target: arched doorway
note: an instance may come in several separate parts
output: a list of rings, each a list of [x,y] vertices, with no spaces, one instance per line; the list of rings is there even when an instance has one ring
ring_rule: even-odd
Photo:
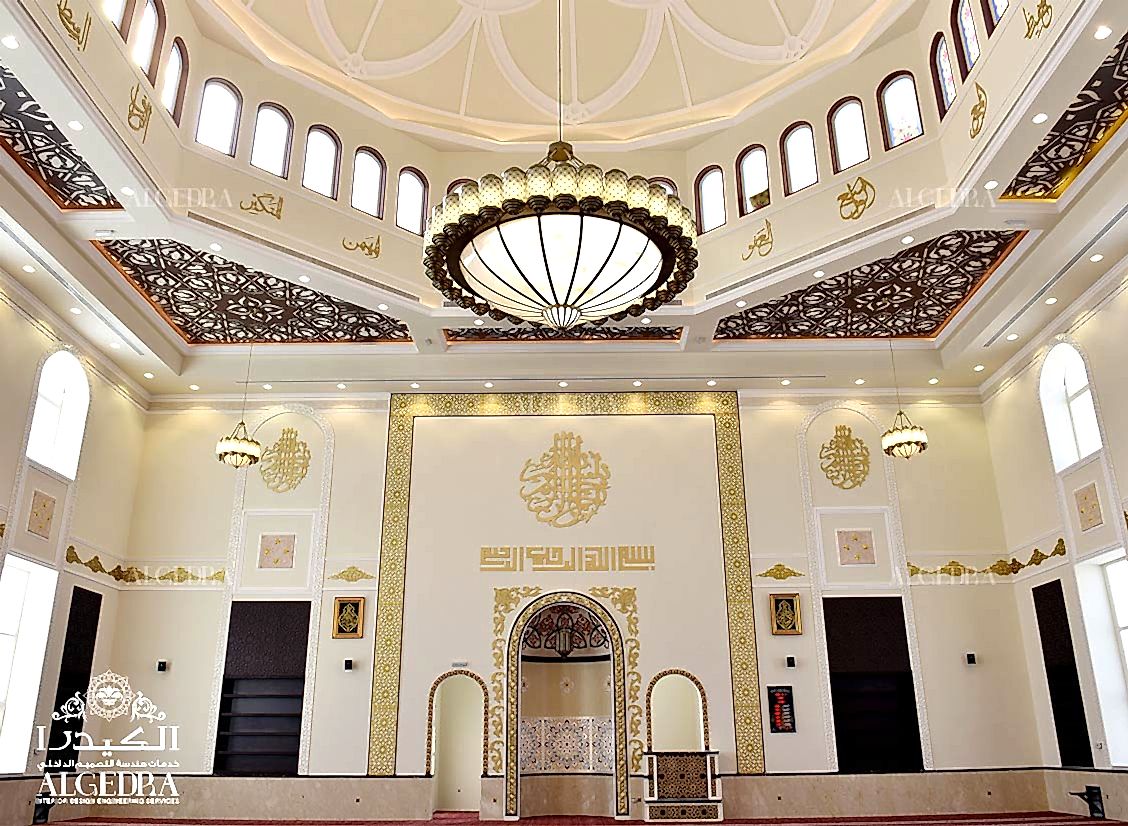
[[[434,777],[432,808],[436,811],[479,811],[481,803],[481,778],[487,771],[488,723],[487,689],[482,678],[470,671],[454,670],[441,675],[431,686],[428,703],[428,725],[426,751],[426,774]]]
[[[510,633],[507,663],[506,756],[506,817],[552,814],[628,816],[629,810],[623,645],[621,635],[611,615],[596,601],[579,593],[563,592],[542,595],[519,614]]]
[[[679,669],[670,669],[656,674],[649,684],[646,696],[647,728],[647,751],[706,751],[710,748],[709,738],[708,706],[703,684],[690,672]]]

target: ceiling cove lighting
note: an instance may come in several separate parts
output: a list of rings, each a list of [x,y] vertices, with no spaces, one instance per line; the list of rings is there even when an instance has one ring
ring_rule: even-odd
[[[898,410],[891,427],[881,437],[882,451],[892,457],[899,457],[907,460],[928,449],[928,437],[924,428],[913,424],[904,411],[900,399],[892,340],[889,345]]]
[[[563,137],[561,1],[557,1],[557,140],[550,144],[544,159],[525,169],[514,167],[462,185],[433,208],[424,233],[424,271],[437,290],[457,306],[516,324],[527,322],[563,331],[581,324],[638,317],[671,301],[688,286],[697,269],[696,225],[692,211],[659,185],[617,169],[608,170],[579,160]]]
[[[241,416],[238,423],[230,434],[218,440],[215,450],[217,459],[224,464],[237,469],[252,466],[260,461],[262,454],[262,445],[249,434],[245,422],[246,401],[253,351],[253,344],[249,349],[244,385]]]

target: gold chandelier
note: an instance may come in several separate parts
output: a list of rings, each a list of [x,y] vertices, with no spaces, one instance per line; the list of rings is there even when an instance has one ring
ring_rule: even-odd
[[[563,140],[563,124],[560,5],[557,10],[558,137],[541,161],[525,169],[514,167],[462,185],[433,208],[424,233],[424,270],[435,287],[457,306],[516,324],[529,322],[564,331],[581,323],[595,324],[637,316],[667,303],[687,287],[697,268],[696,226],[692,212],[663,187],[618,169],[606,170],[576,159],[571,145]]]
[[[898,405],[898,410],[891,428],[882,434],[881,441],[883,452],[889,456],[910,459],[914,456],[925,451],[928,446],[928,436],[924,428],[913,424],[902,408],[897,379],[892,339],[889,343],[891,362],[893,366],[893,374]]]
[[[221,462],[237,469],[251,466],[259,462],[262,456],[262,445],[249,434],[245,422],[246,403],[253,348],[253,343],[248,352],[247,370],[244,385],[241,416],[238,423],[230,434],[218,440],[215,451],[217,459]]]

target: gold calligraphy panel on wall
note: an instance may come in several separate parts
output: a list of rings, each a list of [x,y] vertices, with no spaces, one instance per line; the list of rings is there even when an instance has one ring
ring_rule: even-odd
[[[527,546],[482,546],[480,553],[480,570],[484,572],[520,572],[524,571],[541,572],[563,571],[574,572],[614,572],[653,571],[655,567],[655,547],[651,545],[589,546],[555,546],[531,545]]]
[[[265,450],[259,467],[262,478],[268,489],[276,493],[284,493],[295,489],[307,475],[311,458],[310,450],[307,443],[298,439],[298,431],[294,428],[285,427],[277,441]]]
[[[554,435],[552,446],[538,458],[527,460],[520,474],[520,495],[529,511],[535,515],[538,521],[561,528],[588,522],[606,502],[611,473],[598,452],[583,450],[583,438],[571,432],[561,432]]]
[[[861,486],[868,477],[870,466],[870,453],[868,447],[861,438],[854,437],[852,430],[848,425],[836,425],[834,437],[819,448],[820,468],[832,485],[844,490],[849,490]]]

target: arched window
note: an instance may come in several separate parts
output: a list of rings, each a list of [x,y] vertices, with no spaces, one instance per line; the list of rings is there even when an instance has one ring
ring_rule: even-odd
[[[27,458],[72,480],[76,476],[83,439],[89,403],[89,385],[85,371],[78,359],[68,351],[60,350],[46,360],[41,371],[26,454]]]
[[[668,195],[677,197],[677,185],[671,180],[664,177],[656,177],[649,179],[651,184],[655,184],[661,187]]]
[[[739,208],[739,214],[743,216],[770,204],[770,191],[768,173],[768,157],[765,147],[758,145],[754,145],[744,148],[737,159],[737,177]]]
[[[1040,382],[1040,398],[1055,469],[1060,471],[1099,450],[1103,445],[1086,367],[1080,353],[1068,343],[1059,343],[1050,350],[1043,364]]]
[[[275,175],[284,178],[288,176],[293,132],[293,122],[286,110],[276,104],[264,103],[259,106],[256,116],[250,159],[251,165]]]
[[[127,7],[132,11],[133,3],[126,0],[102,0],[102,9],[107,19],[109,19],[118,30],[123,33],[126,16]]]
[[[695,181],[695,205],[699,233],[705,233],[724,225],[727,219],[725,202],[723,172],[720,167],[714,165],[702,170]]]
[[[450,194],[465,184],[468,183],[474,182],[473,179],[467,178],[459,178],[450,182],[445,193]]]
[[[943,33],[937,33],[933,39],[931,65],[934,89],[940,116],[944,117],[956,98],[957,90],[953,69],[946,39]]]
[[[386,165],[379,153],[372,148],[362,147],[356,151],[354,158],[351,198],[351,206],[376,218],[382,218],[383,214]]]
[[[216,78],[205,81],[196,132],[196,142],[231,156],[235,155],[238,128],[242,103],[241,97],[235,87],[223,80]]]
[[[427,183],[422,173],[411,167],[405,167],[399,173],[397,190],[396,221],[397,226],[415,234],[422,235],[427,207]]]
[[[303,186],[331,198],[336,198],[338,182],[341,149],[339,140],[334,133],[324,126],[313,126],[307,134],[302,182]]]
[[[831,148],[835,172],[840,172],[865,161],[870,157],[862,103],[856,98],[847,98],[838,102],[830,111],[828,122],[831,134]]]
[[[131,53],[133,61],[149,79],[151,83],[155,83],[158,66],[158,57],[165,27],[165,16],[163,7],[158,0],[144,0],[144,5],[135,33]]]
[[[160,95],[162,104],[172,116],[175,122],[179,123],[182,112],[188,76],[188,62],[186,48],[180,39],[176,38],[172,45],[164,72],[163,82]]]
[[[781,139],[781,145],[787,196],[818,183],[818,174],[813,130],[809,123],[802,122],[791,125],[784,133]]]
[[[999,22],[1009,6],[1009,0],[982,0],[982,4],[984,15],[984,20],[988,35],[992,35]]]
[[[904,72],[892,75],[880,86],[878,94],[879,111],[881,116],[885,146],[887,150],[898,146],[923,134],[923,127],[914,79],[910,73]]]
[[[956,39],[958,60],[962,77],[966,78],[970,70],[974,66],[980,55],[981,51],[970,0],[954,0],[951,17],[951,23],[954,35]]]

